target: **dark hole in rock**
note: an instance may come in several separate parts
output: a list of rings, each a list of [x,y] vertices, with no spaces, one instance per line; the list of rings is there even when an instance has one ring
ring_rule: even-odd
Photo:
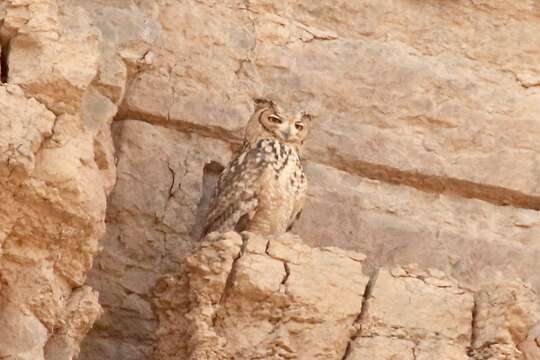
[[[205,222],[210,202],[210,200],[220,175],[224,168],[224,166],[214,160],[204,165],[203,172],[202,191],[200,200],[197,208],[196,221],[191,233],[192,239],[198,240],[201,236]]]

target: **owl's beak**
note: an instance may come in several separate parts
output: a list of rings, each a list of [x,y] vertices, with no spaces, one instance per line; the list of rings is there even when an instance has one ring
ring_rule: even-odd
[[[288,141],[291,137],[293,134],[291,127],[287,127],[283,132],[282,130],[282,135],[285,141]]]

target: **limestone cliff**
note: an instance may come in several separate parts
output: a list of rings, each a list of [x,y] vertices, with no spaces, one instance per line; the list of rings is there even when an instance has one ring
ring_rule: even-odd
[[[106,198],[115,183],[115,171],[110,125],[118,107],[100,89],[98,70],[107,68],[100,60],[101,35],[82,8],[61,5],[54,1],[0,1],[0,38],[2,46],[2,82],[0,91],[0,359],[70,359],[78,353],[81,340],[102,313],[97,293],[86,285],[86,276],[98,251],[98,242],[105,233]]]
[[[537,2],[525,0],[387,1],[143,0],[0,0],[0,357],[19,359],[71,359],[77,354],[82,337],[95,325],[83,342],[79,359],[150,359],[156,352],[171,357],[165,328],[174,326],[163,317],[164,302],[156,310],[152,293],[158,280],[185,267],[188,255],[203,262],[204,251],[230,251],[211,247],[198,253],[197,236],[213,182],[240,142],[242,129],[253,108],[253,99],[260,96],[303,107],[315,116],[305,155],[310,187],[306,210],[294,230],[307,244],[297,245],[314,256],[323,252],[331,259],[349,259],[365,274],[379,273],[371,292],[405,291],[417,307],[405,315],[388,312],[411,304],[380,304],[359,290],[350,304],[362,297],[367,306],[335,312],[308,325],[321,331],[341,320],[339,335],[323,352],[342,355],[349,334],[347,357],[391,357],[399,350],[406,358],[431,358],[437,353],[480,358],[515,356],[540,358],[538,325],[527,333],[532,317],[524,317],[534,296],[517,278],[540,290],[540,201],[538,173],[540,156],[540,9]],[[242,316],[252,317],[223,305],[205,308],[220,313],[212,337],[229,355],[238,349],[229,333]],[[325,303],[280,293],[293,285],[276,274],[267,279],[269,286],[282,285],[268,301],[279,303],[284,314],[294,318],[283,305],[318,308]],[[287,346],[301,357],[302,331],[283,319],[271,318],[278,331],[293,334]],[[460,320],[452,330],[429,327],[430,317],[462,319],[473,315],[477,325],[466,327]],[[434,308],[414,316],[431,295],[455,304],[456,309],[440,315]],[[250,249],[245,256],[274,264],[292,262]],[[286,354],[279,337],[268,337],[261,349]],[[204,338],[185,342],[183,351],[206,351]],[[181,276],[163,289],[163,296],[186,284]],[[332,265],[308,256],[313,266],[339,272]],[[246,288],[231,288],[232,294],[245,303]],[[177,321],[186,321],[181,311],[191,311],[191,302],[185,309],[174,309]],[[450,283],[447,288],[423,281],[428,278]],[[350,251],[366,253],[366,259],[350,259]],[[353,331],[346,330],[352,315],[358,312]],[[328,285],[333,277],[328,274],[317,280]],[[408,263],[418,263],[418,269],[401,268]]]

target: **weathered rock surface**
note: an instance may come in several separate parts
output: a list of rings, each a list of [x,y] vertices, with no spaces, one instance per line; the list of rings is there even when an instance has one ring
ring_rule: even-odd
[[[362,307],[362,295],[369,279],[362,272],[363,255],[351,253],[335,248],[312,249],[304,244],[300,239],[290,235],[270,240],[248,234],[229,233],[222,237],[203,244],[199,251],[184,262],[182,275],[162,279],[156,288],[160,322],[158,359],[264,359],[275,358],[338,359],[345,351],[348,341],[354,330],[354,323]]]
[[[520,283],[504,284],[493,284],[483,287],[475,296],[475,319],[474,326],[472,359],[476,360],[493,359],[536,359],[534,352],[538,353],[538,345],[534,347],[526,344],[526,340],[536,337],[533,325],[540,320],[540,309],[536,295],[527,285]]]
[[[159,321],[157,359],[334,359],[413,360],[443,359],[447,360],[486,359],[525,360],[526,353],[519,350],[538,319],[539,303],[531,288],[519,282],[498,282],[487,285],[477,292],[464,288],[454,279],[435,269],[424,271],[413,265],[381,269],[369,278],[363,272],[364,255],[335,248],[311,248],[293,234],[267,239],[250,233],[210,234],[197,252],[183,260],[180,273],[161,278],[154,291]]]
[[[252,110],[253,97],[269,97],[287,106],[303,106],[314,115],[315,125],[305,153],[311,186],[306,210],[295,229],[311,245],[357,250],[368,256],[361,264],[366,272],[414,262],[422,268],[436,268],[459,280],[460,286],[477,290],[482,283],[520,277],[539,291],[540,200],[538,176],[540,135],[540,8],[534,1],[445,1],[278,2],[264,0],[190,1],[92,0],[0,0],[0,300],[0,317],[5,324],[0,351],[19,358],[74,357],[81,337],[99,315],[96,294],[82,284],[98,289],[105,314],[86,342],[80,359],[148,359],[156,346],[158,321],[150,293],[157,278],[176,270],[195,247],[211,186],[240,140],[241,130]],[[442,341],[438,330],[422,327],[425,338],[387,336],[384,324],[371,327],[372,335],[356,334],[349,348],[352,355],[390,351],[389,340],[407,356],[464,357],[462,335],[449,335]],[[519,349],[527,359],[538,357],[538,332],[495,340],[513,354]],[[412,286],[411,299],[421,293],[448,295],[438,286],[415,288],[419,278],[414,271],[403,278],[386,277],[390,284]],[[106,238],[87,283],[86,278],[104,231],[106,197],[116,182],[116,160],[120,166],[118,184],[108,203]],[[474,356],[500,356],[490,331],[478,344]],[[418,331],[405,316],[397,326]],[[464,316],[466,305],[458,302],[455,315]],[[449,295],[448,301],[470,297],[467,293]],[[118,120],[111,135],[113,117]],[[113,136],[118,153],[114,157]]]
[[[83,355],[93,359],[114,358],[145,359],[150,357],[156,340],[157,317],[152,309],[150,291],[159,277],[166,273],[174,272],[185,255],[190,252],[194,244],[190,241],[192,233],[200,221],[197,211],[200,200],[202,180],[208,172],[212,178],[213,169],[204,166],[212,161],[224,162],[230,151],[227,143],[173,131],[139,121],[128,120],[116,122],[113,126],[117,148],[117,185],[110,197],[107,213],[107,234],[101,243],[103,250],[96,260],[94,267],[87,282],[101,293],[100,301],[106,312],[85,343],[85,348],[89,355]],[[205,153],[199,149],[209,149]]]
[[[530,330],[526,340],[521,343],[518,347],[522,352],[524,356],[525,360],[533,360],[540,359],[540,324],[538,324],[531,330]]]
[[[220,170],[218,163],[225,164],[232,153],[227,142],[191,133],[181,132],[135,120],[125,120],[114,123],[113,130],[117,144],[118,172],[117,186],[110,198],[108,213],[108,232],[102,244],[104,249],[90,275],[89,283],[102,294],[101,301],[106,313],[85,343],[88,358],[95,359],[107,357],[147,358],[152,352],[156,339],[155,332],[158,320],[152,309],[148,292],[157,278],[168,272],[174,272],[185,255],[190,252],[198,235],[201,217],[212,186]],[[369,271],[388,264],[403,264],[418,262],[424,267],[438,268],[462,280],[463,285],[472,286],[504,276],[525,278],[538,286],[537,258],[538,214],[533,210],[498,206],[477,200],[465,200],[449,196],[426,193],[414,189],[361,178],[310,161],[306,168],[311,181],[308,202],[302,218],[294,230],[305,237],[311,245],[359,249],[368,254],[363,266]]]
[[[83,9],[56,0],[20,1],[0,1],[0,41],[2,48],[0,99],[0,230],[0,357],[7,359],[56,359],[72,359],[79,354],[79,343],[102,313],[96,292],[84,284],[98,249],[98,242],[105,232],[106,197],[115,183],[115,170],[110,125],[117,108],[91,85],[98,73],[100,33]]]
[[[455,1],[451,3],[396,1],[335,2],[205,1],[94,1],[76,1],[92,15],[93,23],[101,29],[107,59],[112,59],[102,81],[117,99],[124,94],[113,85],[117,76],[129,78],[117,120],[133,124],[151,136],[137,135],[133,125],[115,126],[119,162],[124,170],[110,204],[105,249],[91,275],[91,285],[101,291],[107,313],[87,342],[86,359],[121,356],[143,360],[155,345],[156,314],[152,311],[145,284],[133,294],[134,283],[150,284],[161,275],[174,269],[193,247],[210,186],[239,141],[242,128],[250,115],[253,97],[267,96],[287,106],[303,106],[314,114],[314,129],[306,145],[310,191],[304,215],[294,230],[312,245],[333,246],[361,251],[368,256],[363,266],[369,271],[385,266],[413,263],[442,270],[472,289],[489,280],[520,277],[540,289],[538,265],[540,225],[538,183],[540,94],[539,90],[538,7],[529,1]],[[127,63],[127,75],[114,69],[118,60]],[[156,266],[156,259],[162,259],[164,265]]]
[[[390,264],[418,263],[424,267],[433,267],[448,273],[470,287],[504,277],[525,279],[534,285],[535,289],[540,289],[540,274],[537,260],[540,256],[540,213],[535,210],[495,205],[479,200],[465,200],[452,196],[422,192],[415,189],[363,178],[309,161],[305,169],[310,180],[309,195],[305,209],[299,222],[294,228],[295,232],[302,235],[311,245],[324,246],[334,245],[339,247],[358,250],[368,255],[366,266],[371,270]]]
[[[375,280],[360,320],[360,331],[357,338],[351,344],[350,353],[347,359],[404,359],[441,359],[454,360],[467,359],[467,349],[470,345],[472,332],[471,325],[473,314],[473,295],[467,290],[460,288],[456,281],[435,270],[423,272],[410,266],[401,268],[381,269]]]
[[[28,96],[33,96],[57,114],[66,113],[78,113],[84,92],[96,76],[99,57],[100,31],[91,25],[91,21],[85,11],[79,7],[63,6],[54,0],[20,1],[8,0],[4,28],[10,36],[9,47],[9,67],[8,82],[20,85]]]
[[[409,185],[436,192],[451,192],[492,201],[540,209],[536,171],[539,125],[533,120],[539,113],[538,73],[534,56],[540,50],[519,41],[526,31],[536,34],[539,25],[536,17],[515,18],[515,8],[500,2],[494,7],[459,1],[445,6],[433,1],[413,5],[407,1],[383,2],[374,7],[367,1],[351,5],[328,3],[306,5],[300,2],[281,4],[266,1],[188,2],[178,4],[163,1],[147,11],[152,22],[165,31],[153,51],[151,65],[135,76],[122,107],[122,114],[185,129],[196,129],[209,135],[235,137],[249,114],[251,97],[261,95],[268,96],[287,104],[302,103],[316,115],[317,126],[308,145],[309,158],[356,174]],[[484,44],[496,41],[497,33],[511,46],[500,53]],[[445,39],[465,37],[469,40],[463,43]],[[425,22],[416,21],[416,13],[421,13]],[[515,158],[520,160],[519,171],[514,166]],[[474,39],[471,34],[489,34]],[[538,35],[528,35],[531,42]],[[530,4],[532,14],[538,10]]]

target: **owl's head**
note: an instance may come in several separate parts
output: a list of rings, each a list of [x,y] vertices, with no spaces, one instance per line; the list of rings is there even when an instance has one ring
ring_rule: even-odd
[[[307,136],[311,120],[310,115],[303,111],[293,114],[287,114],[280,109],[272,102],[268,100],[258,99],[255,102],[255,111],[248,123],[245,132],[245,140],[252,144],[263,138],[275,138],[285,143],[295,147],[299,151]]]

